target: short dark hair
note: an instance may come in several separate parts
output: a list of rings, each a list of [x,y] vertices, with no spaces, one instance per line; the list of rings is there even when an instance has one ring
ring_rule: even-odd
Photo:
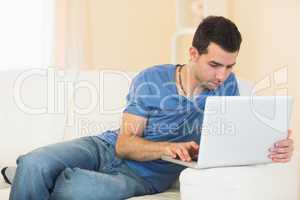
[[[207,53],[207,48],[210,42],[214,42],[226,51],[233,53],[239,50],[242,39],[241,35],[236,25],[231,21],[221,16],[208,16],[201,22],[196,31],[193,40],[192,45],[198,50],[199,54],[203,54]]]

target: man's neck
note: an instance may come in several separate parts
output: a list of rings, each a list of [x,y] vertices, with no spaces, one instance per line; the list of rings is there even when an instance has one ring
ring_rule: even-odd
[[[182,86],[187,94],[187,96],[194,96],[199,94],[203,92],[204,89],[201,87],[199,87],[199,81],[196,79],[191,66],[190,64],[185,64],[183,68],[181,70],[181,76]]]

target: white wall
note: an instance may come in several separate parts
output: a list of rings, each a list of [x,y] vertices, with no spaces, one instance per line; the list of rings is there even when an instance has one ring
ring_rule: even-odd
[[[0,69],[24,68],[29,69],[27,68],[47,67],[53,63],[53,51],[52,47],[53,41],[53,30],[54,26],[53,22],[54,15],[53,0],[45,0],[41,1],[31,0],[22,1],[16,0],[11,0],[7,1],[3,0],[0,3],[0,23],[1,27],[0,48],[0,53],[1,57],[0,62]]]

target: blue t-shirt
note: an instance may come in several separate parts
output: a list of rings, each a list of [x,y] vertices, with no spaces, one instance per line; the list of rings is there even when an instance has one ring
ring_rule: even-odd
[[[225,82],[220,86],[214,90],[206,90],[199,95],[189,99],[179,94],[177,90],[175,78],[176,65],[160,65],[148,68],[141,72],[134,78],[129,90],[127,97],[127,105],[124,112],[133,114],[147,118],[147,124],[143,134],[143,138],[150,141],[160,141],[179,142],[194,141],[199,144],[200,143],[201,129],[203,118],[203,113],[205,105],[206,96],[234,96],[239,95],[238,85],[234,74],[232,72]],[[135,173],[141,177],[148,183],[158,192],[164,191],[170,187],[172,183],[176,180],[180,173],[185,167],[161,160],[148,161],[142,162],[131,160],[124,160],[127,164]],[[107,131],[98,136],[102,139],[114,145],[117,138],[118,131]]]

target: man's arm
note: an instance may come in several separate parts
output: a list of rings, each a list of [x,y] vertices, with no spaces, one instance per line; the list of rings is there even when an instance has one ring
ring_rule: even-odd
[[[174,158],[178,156],[181,160],[186,161],[191,161],[191,153],[198,152],[199,145],[193,141],[189,142],[176,143],[166,142],[155,142],[144,139],[142,136],[147,123],[147,119],[139,116],[127,113],[123,113],[123,117],[120,132],[116,144],[116,153],[118,157],[134,160],[141,161],[147,161],[160,159],[162,155],[170,156]]]

